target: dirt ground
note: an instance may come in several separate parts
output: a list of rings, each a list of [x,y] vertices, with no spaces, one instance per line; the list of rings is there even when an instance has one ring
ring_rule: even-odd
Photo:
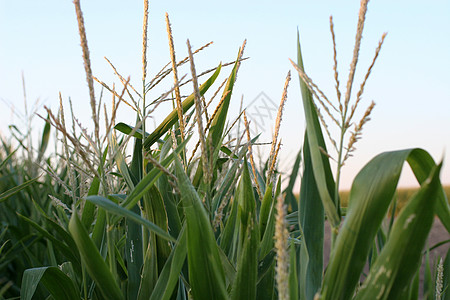
[[[433,226],[428,238],[428,245],[431,247],[436,244],[442,241],[450,239],[450,235],[444,227],[438,218],[435,218]],[[446,254],[450,247],[450,243],[447,243],[432,250],[430,253],[432,272],[434,272],[435,267],[437,263],[437,259],[440,257],[445,258]],[[326,221],[325,226],[325,233],[324,240],[325,238],[324,249],[324,266],[327,266],[329,257],[330,245],[330,228],[328,223]],[[422,263],[421,272],[420,295],[422,295],[423,279],[423,271],[424,267]]]

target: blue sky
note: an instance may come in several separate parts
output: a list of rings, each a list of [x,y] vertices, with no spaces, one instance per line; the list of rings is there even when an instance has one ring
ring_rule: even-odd
[[[242,95],[246,106],[262,91],[275,103],[279,103],[287,71],[293,71],[281,131],[285,161],[291,161],[302,144],[304,125],[298,79],[288,60],[296,58],[296,32],[299,28],[306,71],[331,99],[335,99],[332,65],[332,52],[329,28],[329,15],[334,16],[341,85],[345,84],[353,47],[359,1],[229,1],[217,4],[205,1],[150,1],[149,45],[148,58],[149,74],[155,74],[169,59],[164,13],[169,12],[178,59],[186,57],[186,38],[196,48],[210,41],[215,43],[195,58],[198,71],[216,66],[220,61],[227,62],[234,59],[243,40],[247,39],[246,56],[251,58],[242,64],[233,98],[232,112],[237,112]],[[379,0],[370,2],[368,12],[355,87],[358,87],[372,59],[374,51],[383,32],[389,32],[377,63],[366,87],[358,117],[373,99],[377,104],[355,153],[344,169],[342,188],[350,187],[352,179],[365,163],[380,152],[411,147],[420,147],[429,151],[436,160],[449,160],[450,154],[450,1],[396,1]],[[28,101],[30,105],[38,98],[44,104],[56,110],[60,91],[66,101],[70,96],[75,105],[75,112],[84,124],[91,124],[88,96],[73,4],[71,0],[18,1],[0,0],[0,98],[15,105],[17,111],[23,111],[23,101],[21,73],[25,75]],[[123,75],[130,75],[135,86],[141,85],[141,59],[142,1],[97,0],[93,1],[82,1],[94,75],[108,83],[120,84],[103,57],[110,59]],[[17,118],[12,118],[9,106],[3,100],[0,104],[0,129],[3,133],[11,121],[18,123]],[[135,120],[132,112],[124,109],[118,119],[131,123]],[[442,172],[443,183],[450,184],[450,164],[446,163]],[[401,185],[415,185],[410,174],[405,174]],[[271,126],[268,122],[266,130],[265,141],[270,138]],[[165,117],[161,112],[155,119]],[[96,86],[97,98],[101,89]],[[160,96],[157,90],[152,96]]]

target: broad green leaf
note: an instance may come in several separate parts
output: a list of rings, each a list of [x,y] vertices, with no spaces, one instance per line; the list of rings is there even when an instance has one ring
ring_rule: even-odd
[[[80,300],[80,294],[73,281],[57,267],[39,267],[41,268],[26,269],[23,275],[21,291],[21,300],[31,300],[39,283],[42,282],[54,299]]]
[[[34,178],[32,179],[27,181],[4,192],[0,194],[0,203],[7,200],[9,197],[17,193],[31,185],[36,182],[38,178]]]
[[[255,227],[259,227],[256,222],[256,204],[251,180],[248,168],[247,160],[244,158],[244,163],[243,170],[239,184],[236,192],[235,199],[238,203],[238,212],[240,228],[240,241],[239,248],[243,247],[244,240],[248,239],[248,231],[247,229],[250,223],[253,222]],[[257,230],[259,233],[259,228]]]
[[[178,118],[178,114],[175,108],[162,122],[149,136],[144,139],[144,145],[145,149],[148,149],[162,136],[177,122]],[[217,69],[209,79],[199,87],[200,95],[204,95],[209,88],[214,82],[218,76],[220,72],[221,68],[221,63]],[[182,103],[182,108],[185,113],[194,103],[194,93],[185,99]]]
[[[431,173],[432,169],[414,162],[432,159],[426,151],[419,149],[408,149],[399,151],[387,152],[380,154],[370,161],[358,174],[354,180],[350,194],[349,203],[346,219],[337,238],[335,247],[331,254],[330,261],[322,285],[322,299],[347,299],[351,296],[358,281],[374,239],[392,201],[404,162],[407,160],[422,185],[426,179],[422,177],[426,170]],[[439,181],[438,184],[439,194],[442,192]],[[440,214],[446,213],[450,217],[447,211]]]
[[[147,299],[150,297],[157,282],[158,276],[171,253],[171,249],[167,241],[151,233],[148,239],[148,244],[143,266],[138,299]],[[168,227],[167,216],[161,195],[156,187],[152,186],[143,198],[143,215],[157,226],[167,232],[168,232]]]
[[[408,291],[408,287],[414,276],[415,272],[419,267],[421,260],[421,254],[426,242],[427,237],[431,229],[434,219],[435,205],[440,186],[439,175],[441,164],[430,175],[429,179],[424,182],[419,190],[402,210],[396,220],[393,226],[392,231],[386,244],[370,272],[362,287],[359,291],[355,300],[370,299],[399,299],[400,295]]]
[[[123,295],[114,277],[93,241],[88,235],[84,226],[79,219],[76,211],[74,211],[69,223],[69,232],[71,233],[74,240],[80,253],[83,263],[92,279],[95,281],[96,285],[100,290],[103,296],[107,299],[115,300],[116,299],[120,300],[124,299]],[[89,196],[92,197],[99,197],[97,196]]]
[[[256,206],[253,189],[248,166],[246,158],[244,162],[242,175],[238,187],[235,199],[238,203],[238,213],[240,224],[240,241],[237,268],[237,272],[231,294],[231,299],[255,299],[256,295],[258,260],[259,228],[256,216]]]
[[[140,283],[142,278],[141,273],[144,260],[144,255],[145,251],[143,237],[142,227],[140,224],[129,219],[126,219],[126,245],[125,256],[127,263],[128,277],[127,288],[128,300],[137,300]],[[121,168],[120,170],[122,174],[126,175],[132,182],[127,184],[130,190],[134,188],[142,178],[143,161],[142,156],[142,139],[135,138],[134,143],[134,147],[130,170]],[[139,205],[135,205],[130,210],[137,215],[141,215],[141,213]],[[135,123],[138,124],[140,120],[138,118]]]
[[[415,155],[410,155],[408,158],[408,162],[411,167],[418,182],[421,183],[427,179],[429,174],[436,165],[432,157],[426,152],[422,150],[422,153]],[[449,234],[450,234],[450,206],[447,198],[443,188],[441,186],[439,191],[438,198],[436,206],[436,213],[439,218]]]
[[[194,299],[228,299],[225,284],[225,278],[224,271],[219,254],[217,245],[208,215],[198,195],[184,171],[180,161],[176,158],[175,167],[181,196],[181,200],[184,208],[187,227],[187,236],[188,256],[189,278]]]
[[[302,241],[305,245],[308,253],[308,259],[300,259],[303,263],[307,262],[306,274],[302,274],[301,279],[304,280],[305,287],[306,299],[310,300],[314,299],[315,294],[319,291],[322,282],[323,264],[324,223],[324,209],[320,197],[314,175],[310,149],[308,141],[308,134],[305,133],[303,156],[304,166],[303,175],[301,180],[298,221],[303,231]]]
[[[143,218],[137,214],[131,211],[116,204],[112,201],[108,199],[101,196],[89,196],[85,199],[101,207],[107,211],[113,214],[118,215],[122,217],[125,217],[144,226],[149,230],[155,233],[159,236],[169,241],[176,241],[169,234],[159,227],[153,223]]]
[[[144,198],[144,212],[147,219],[151,221],[157,226],[162,229],[168,234],[168,224],[167,215],[161,194],[160,193],[156,186],[152,186],[149,190],[147,194]],[[158,267],[158,273],[161,271],[164,265],[170,254],[171,250],[168,241],[157,236],[156,239],[157,259]]]
[[[161,273],[155,286],[152,294],[150,300],[166,300],[170,299],[177,282],[187,254],[187,246],[186,233],[185,226],[183,226],[179,235],[177,242],[176,242],[172,251]]]
[[[340,222],[338,199],[334,199],[335,183],[332,174],[328,157],[324,155],[320,149],[321,148],[327,151],[319,121],[313,102],[312,95],[304,81],[299,76],[306,122],[307,139],[309,146],[314,176],[318,191],[326,213],[332,227],[338,229]],[[297,31],[297,46],[298,64],[299,68],[304,69],[300,45],[299,33]]]
[[[242,232],[244,235],[243,249],[240,256],[238,257],[237,270],[231,293],[231,299],[256,299],[256,293],[258,273],[258,255],[259,233],[258,227],[255,222],[256,218],[254,218],[249,220],[246,232]]]

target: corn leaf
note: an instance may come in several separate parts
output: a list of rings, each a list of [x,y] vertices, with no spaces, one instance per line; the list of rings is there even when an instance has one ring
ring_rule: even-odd
[[[256,221],[256,206],[253,189],[248,166],[246,158],[244,162],[243,172],[238,187],[235,199],[238,203],[238,212],[240,227],[240,238],[237,271],[231,294],[231,299],[255,299],[256,295],[258,260],[259,227]]]
[[[181,230],[177,241],[168,259],[165,264],[152,293],[150,300],[166,300],[170,299],[175,287],[177,282],[187,254],[186,226],[183,226]]]
[[[187,237],[188,255],[189,277],[190,283],[194,299],[228,299],[225,284],[225,278],[224,271],[216,242],[207,213],[198,195],[184,171],[180,162],[177,158],[175,161],[175,167],[178,180],[178,184],[181,194],[181,200],[184,208],[187,225]]]
[[[137,204],[137,203],[152,186],[158,179],[162,175],[162,171],[156,168],[154,168],[145,175],[130,193],[127,198],[121,206],[122,206],[128,209],[132,207]],[[174,159],[182,150],[185,146],[189,140],[187,137],[183,142],[178,145],[177,149],[166,157],[161,163],[162,166],[167,168]]]
[[[80,294],[73,281],[57,267],[39,267],[41,268],[26,269],[23,275],[21,293],[21,300],[31,300],[39,283],[42,282],[54,299],[80,300]]]
[[[353,293],[355,287],[365,263],[373,241],[379,229],[393,198],[395,191],[404,162],[407,161],[421,184],[427,180],[421,176],[428,170],[429,174],[432,170],[424,165],[415,162],[431,159],[430,155],[422,149],[409,149],[383,153],[375,157],[359,172],[354,181],[351,189],[347,217],[337,238],[335,247],[331,254],[330,261],[322,284],[321,299],[349,299]],[[438,197],[442,188],[438,181]]]
[[[142,129],[136,128],[122,122],[119,122],[113,127],[117,130],[125,134],[130,135],[133,131],[134,129],[134,133],[131,135],[134,137],[142,140]],[[147,133],[145,133],[145,137],[149,136],[149,134]]]
[[[332,174],[328,157],[323,154],[320,149],[327,151],[319,121],[313,102],[312,95],[304,81],[299,76],[306,122],[307,139],[309,146],[314,176],[318,191],[324,208],[332,227],[336,228],[339,226],[340,222],[338,199],[334,199],[335,183]],[[297,31],[297,45],[298,67],[304,70],[299,35]]]
[[[408,291],[409,284],[412,280],[421,262],[421,254],[432,226],[434,217],[435,205],[439,189],[439,173],[442,165],[438,165],[431,173],[429,178],[403,209],[397,218],[395,222],[388,240],[386,244],[375,263],[362,287],[359,291],[355,300],[366,299],[398,299],[401,294]],[[432,290],[428,291],[432,294]]]
[[[51,117],[47,116],[46,122],[44,126],[44,129],[42,134],[39,148],[38,153],[37,161],[39,162],[42,160],[43,156],[44,153],[47,148],[50,136],[50,128],[51,130],[50,121],[49,123],[50,118]]]
[[[442,290],[441,299],[444,300],[450,300],[450,248],[447,252],[446,256],[443,263],[443,271]]]
[[[159,236],[169,241],[176,241],[168,233],[153,223],[143,218],[137,214],[125,208],[118,205],[112,201],[104,197],[100,196],[89,196],[85,199],[101,207],[107,211],[118,216],[125,217],[138,223],[142,225],[152,232],[156,233]]]
[[[307,133],[305,133],[303,156],[304,166],[303,175],[301,180],[298,221],[303,231],[302,240],[306,247],[307,251],[307,259],[302,257],[301,261],[307,264],[306,273],[301,276],[305,286],[306,299],[310,300],[314,299],[314,295],[319,291],[322,282],[323,264],[324,221],[324,209],[320,197],[314,176],[313,167]]]
[[[34,178],[32,179],[27,181],[4,192],[0,194],[0,203],[7,200],[8,198],[26,188],[36,182],[38,178]]]
[[[143,144],[145,149],[148,149],[162,136],[177,122],[178,118],[178,114],[175,108],[162,122],[148,137],[146,137]],[[199,87],[200,95],[204,95],[209,88],[214,82],[218,76],[220,72],[221,68],[221,63],[216,70],[210,78],[204,83]],[[182,103],[182,108],[185,113],[194,103],[194,93],[185,99]]]
[[[141,275],[142,268],[144,261],[144,247],[142,227],[139,223],[133,221],[127,218],[126,221],[126,250],[125,256],[127,263],[128,278],[127,285],[128,300],[133,300],[137,299],[140,284],[142,276]],[[142,158],[142,139],[135,138],[134,143],[133,155],[130,168],[128,169],[127,165],[123,163],[121,168],[119,168],[120,172],[131,182],[126,183],[131,191],[135,186],[141,180],[142,176],[143,159]],[[140,207],[136,205],[129,210],[137,215],[141,215]],[[138,118],[135,124],[138,124],[140,120]]]
[[[83,262],[90,276],[94,281],[104,297],[107,299],[116,300],[114,299],[120,300],[124,299],[123,295],[114,277],[93,241],[89,236],[84,226],[79,219],[76,211],[74,211],[69,223],[69,232],[71,233],[79,251]],[[97,196],[89,196],[92,197],[99,197]]]

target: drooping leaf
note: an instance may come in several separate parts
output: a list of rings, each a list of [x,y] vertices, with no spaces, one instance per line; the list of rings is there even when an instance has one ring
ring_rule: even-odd
[[[428,180],[423,184],[419,190],[401,211],[393,226],[392,231],[386,244],[375,263],[362,287],[359,291],[355,300],[370,299],[399,299],[400,295],[409,291],[408,287],[414,276],[415,272],[419,267],[421,260],[422,252],[433,223],[436,202],[440,184],[439,177],[440,169],[442,165],[439,165],[430,175]],[[430,296],[433,292],[429,290]]]
[[[352,295],[368,256],[373,241],[387,212],[393,198],[404,162],[407,160],[421,185],[427,180],[421,176],[427,171],[431,174],[432,168],[414,162],[431,159],[430,155],[422,149],[409,149],[382,153],[373,159],[359,172],[354,181],[351,189],[346,219],[337,237],[335,247],[331,254],[330,261],[322,284],[321,299],[347,299]],[[442,188],[439,181],[438,184],[438,198],[442,192]],[[450,219],[450,214],[444,211],[447,215]]]
[[[101,196],[89,196],[85,199],[101,207],[107,211],[113,214],[118,215],[122,217],[125,217],[144,226],[149,230],[155,233],[159,236],[169,241],[176,241],[168,233],[153,223],[145,219],[133,212],[116,204],[112,201],[108,199]]]
[[[34,268],[25,270],[22,281],[21,294],[21,300],[31,300],[39,283],[42,282],[54,299],[80,300],[80,294],[73,281],[57,267],[42,267],[38,268]]]
[[[4,192],[0,194],[0,203],[7,200],[8,198],[26,188],[36,182],[38,178],[34,178],[32,179],[27,181]]]

